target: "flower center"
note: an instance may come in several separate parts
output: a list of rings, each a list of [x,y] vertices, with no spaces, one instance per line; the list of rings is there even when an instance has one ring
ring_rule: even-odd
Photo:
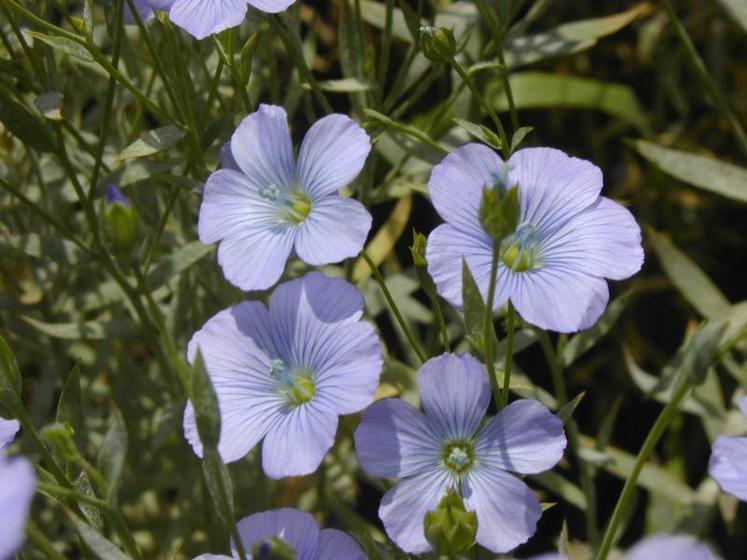
[[[310,401],[316,395],[316,388],[313,373],[305,369],[290,369],[284,361],[280,359],[271,360],[270,375],[278,381],[278,392],[285,397],[289,405],[295,406],[299,406]]]
[[[540,267],[541,263],[539,256],[539,239],[533,226],[527,222],[519,225],[514,233],[503,241],[501,245],[501,258],[504,264],[511,270],[515,272],[523,272]]]
[[[475,462],[474,455],[474,448],[472,443],[463,441],[448,444],[444,446],[443,453],[443,459],[446,466],[455,474],[460,475],[470,469]]]
[[[312,208],[312,204],[311,200],[305,192],[299,188],[284,192],[276,184],[271,184],[260,189],[259,193],[262,198],[275,203],[282,211],[281,216],[283,222],[289,223],[297,225],[304,221],[308,216]]]

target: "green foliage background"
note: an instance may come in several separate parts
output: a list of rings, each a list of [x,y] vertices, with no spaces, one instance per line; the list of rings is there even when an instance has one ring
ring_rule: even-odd
[[[215,511],[201,463],[182,438],[181,421],[186,396],[201,378],[184,364],[186,341],[213,314],[245,297],[223,279],[212,248],[201,245],[195,234],[200,188],[237,123],[261,101],[286,107],[296,139],[325,111],[347,112],[362,122],[374,140],[373,156],[349,192],[370,207],[375,223],[366,251],[384,277],[406,321],[429,353],[440,352],[437,324],[429,301],[420,288],[408,248],[413,228],[427,233],[439,222],[427,199],[427,175],[444,153],[471,139],[496,143],[479,125],[492,126],[479,103],[449,65],[427,61],[418,47],[418,24],[427,22],[454,29],[460,61],[509,131],[531,126],[523,145],[553,146],[596,163],[605,173],[605,194],[629,206],[644,227],[646,264],[637,278],[613,286],[613,300],[598,326],[582,334],[546,339],[522,324],[516,338],[513,391],[537,398],[555,410],[574,396],[579,448],[551,473],[529,478],[549,507],[524,554],[550,550],[558,540],[580,559],[599,538],[648,430],[672,394],[673,379],[703,357],[697,334],[716,325],[716,357],[644,467],[620,543],[623,548],[649,532],[681,530],[697,534],[730,559],[747,556],[745,513],[706,476],[711,441],[720,433],[743,433],[747,425],[731,404],[747,387],[744,338],[747,316],[744,262],[747,189],[747,11],[740,0],[626,2],[497,0],[477,3],[496,19],[484,18],[473,2],[342,0],[297,3],[282,17],[253,12],[241,27],[198,42],[160,17],[139,27],[121,25],[121,1],[0,0],[0,321],[4,380],[13,377],[15,359],[23,380],[18,401],[11,383],[3,385],[2,413],[23,419],[22,438],[12,447],[38,463],[40,483],[24,558],[105,557],[183,558],[228,550],[226,511]],[[384,486],[358,469],[350,438],[358,418],[343,420],[337,443],[318,475],[274,482],[263,477],[256,452],[229,467],[235,518],[280,505],[298,506],[359,536],[373,557],[390,558],[375,511]],[[363,260],[323,269],[354,281],[366,295],[367,317],[376,323],[388,351],[380,395],[417,400],[414,382],[418,361]],[[118,184],[132,203],[132,214],[116,216],[103,204],[107,184]],[[469,349],[461,314],[447,309],[448,333],[456,350]],[[511,117],[502,68],[506,73],[517,112]],[[303,274],[306,265],[293,261],[286,277]],[[566,379],[566,396],[553,380],[552,371]],[[219,464],[206,477],[220,487]]]

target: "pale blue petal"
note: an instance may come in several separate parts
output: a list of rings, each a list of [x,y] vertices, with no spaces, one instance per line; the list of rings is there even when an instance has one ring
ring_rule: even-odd
[[[429,190],[432,202],[438,213],[445,221],[461,230],[477,235],[484,231],[479,221],[479,211],[484,187],[493,185],[503,169],[503,161],[493,150],[483,144],[471,143],[463,146],[452,152],[433,168],[429,181]]]
[[[469,231],[463,231],[449,224],[442,224],[432,231],[428,238],[426,252],[428,270],[436,285],[439,294],[457,308],[462,308],[462,261],[465,260],[481,292],[484,302],[487,298],[492,260],[492,243],[483,231],[478,238]],[[512,275],[507,274],[503,266],[499,266],[494,301],[494,309],[498,309],[506,303],[514,281]]]
[[[169,12],[169,17],[172,22],[185,30],[197,39],[202,39],[210,35],[241,24],[247,13],[247,0],[175,0]]]
[[[643,262],[643,249],[641,243],[641,231],[634,217],[628,210],[617,203],[601,196],[596,202],[542,239],[540,251],[542,266],[553,267],[569,267],[592,275],[620,281],[638,272]]]
[[[357,455],[362,467],[371,475],[386,478],[400,478],[409,477],[431,469],[439,463],[442,450],[442,441],[427,422],[425,416],[410,404],[397,399],[384,399],[371,406],[364,414],[354,436]]]
[[[151,4],[149,0],[134,0],[134,4],[138,14],[144,23],[154,17],[154,15]],[[131,25],[135,25],[136,21],[130,9],[129,3],[125,0],[124,5],[123,20],[125,24]]]
[[[712,453],[709,464],[709,475],[716,480],[723,491],[733,495],[743,501],[747,501],[747,437],[740,437],[719,435],[713,444]]]
[[[428,422],[444,440],[456,440],[470,438],[474,435],[485,415],[490,399],[490,384],[484,367],[477,359],[468,354],[450,354],[446,353],[425,362],[421,368],[418,377],[421,400]]]
[[[249,0],[249,4],[261,11],[269,13],[277,13],[283,11],[295,2],[295,0]]]
[[[263,469],[270,478],[277,479],[289,476],[300,476],[313,473],[318,467],[334,442],[338,421],[337,414],[319,403],[316,398],[302,405],[294,408],[287,407],[276,421],[265,437],[262,450]]]
[[[232,557],[224,555],[216,554],[203,554],[193,559],[194,560],[232,560]]]
[[[231,152],[239,167],[260,189],[274,185],[280,188],[291,188],[296,181],[295,162],[285,109],[279,106],[261,104],[257,111],[244,118],[231,138]]]
[[[221,168],[233,170],[238,172],[242,172],[241,171],[231,151],[231,144],[229,140],[223,144],[220,150],[219,155],[220,160]]]
[[[602,187],[602,174],[600,169],[586,160],[570,157],[561,151],[553,148],[528,148],[517,151],[509,160],[509,171],[510,183],[519,185],[522,220],[531,223],[542,237],[545,233],[558,227],[596,201]]]
[[[237,525],[238,532],[245,549],[249,554],[255,544],[269,541],[273,537],[279,537],[293,548],[297,556],[297,560],[317,560],[317,552],[320,533],[318,524],[311,514],[300,510],[289,508],[282,508],[277,510],[267,511],[251,515],[241,520]],[[233,542],[232,547],[235,557],[237,553]]]
[[[20,428],[19,420],[13,419],[7,420],[3,418],[0,418],[0,449],[8,447],[12,442]]]
[[[25,539],[25,526],[33,498],[36,482],[36,477],[31,463],[23,457],[8,459],[0,455],[0,518],[2,522],[2,528],[0,532],[0,558],[4,559],[9,558],[20,548]]]
[[[591,327],[598,319],[604,310],[609,298],[607,283],[603,278],[589,275],[569,267],[546,267],[512,275],[516,280],[512,288],[511,299],[521,317],[527,322],[544,329],[567,333],[578,331]]]
[[[198,233],[201,241],[207,245],[228,237],[238,237],[261,230],[267,230],[277,226],[280,219],[280,212],[277,206],[259,195],[259,187],[250,177],[231,169],[220,169],[209,176],[203,190],[203,196],[198,219]]]
[[[370,140],[367,134],[356,122],[344,115],[334,114],[320,119],[309,129],[303,141],[299,152],[298,171],[300,181],[314,202],[323,196],[337,192],[355,179],[362,169],[371,147]]]
[[[372,217],[363,205],[354,199],[337,196],[327,196],[313,202],[309,215],[297,228],[295,250],[300,259],[309,264],[316,266],[339,262],[349,257],[357,256],[362,250],[371,227]]]
[[[236,286],[246,291],[267,289],[273,286],[283,274],[287,260],[291,254],[294,238],[293,231],[280,225],[269,229],[248,232],[242,236],[231,236],[220,243],[218,251],[218,261],[227,280]]]
[[[210,319],[193,337],[189,344],[188,355],[192,362],[199,347],[217,396],[221,417],[221,431],[218,449],[224,461],[229,462],[242,458],[262,439],[270,428],[278,421],[286,406],[285,400],[276,392],[277,382],[270,376],[271,358],[258,345],[252,337],[252,332],[246,328],[246,324],[266,325],[268,313],[260,302],[246,302],[220,312]],[[196,428],[193,408],[189,403],[185,409],[184,424],[185,435],[197,455],[202,455],[202,447]]]
[[[146,0],[152,9],[156,10],[167,11],[172,7],[176,0]]]
[[[318,545],[317,556],[317,560],[333,560],[337,559],[346,560],[366,560],[366,558],[357,542],[350,536],[340,530],[332,529],[323,529],[320,533]]]
[[[468,510],[476,512],[478,518],[477,543],[495,553],[508,552],[526,541],[535,533],[537,522],[541,516],[541,509],[539,501],[525,483],[514,476],[499,469],[481,468],[472,472],[462,480],[462,492],[465,506]]]
[[[552,468],[562,457],[566,442],[562,422],[537,400],[523,399],[514,402],[503,409],[485,425],[477,436],[475,453],[484,469],[494,468],[526,474],[536,474]]]
[[[198,221],[198,233],[201,241],[206,244],[221,241],[218,251],[218,261],[227,280],[243,290],[260,290],[269,288],[277,282],[281,276],[293,247],[295,233],[292,227],[278,223],[279,210],[274,204],[258,195],[258,186],[246,175],[229,169],[221,169],[211,174],[205,185]]]
[[[426,513],[436,509],[440,500],[451,485],[451,478],[446,472],[438,469],[433,469],[412,477],[404,479],[385,494],[381,501],[378,513],[388,536],[393,541],[404,551],[413,554],[422,554],[430,551],[431,547],[425,536],[424,523]]]
[[[625,560],[717,560],[717,556],[704,544],[699,542],[694,538],[688,535],[673,535],[659,534],[644,539],[629,550],[625,556]]]
[[[343,279],[326,277],[322,272],[312,271],[302,277],[279,285],[270,297],[270,313],[274,320],[275,327],[285,329],[283,334],[290,335],[294,330],[287,330],[289,321],[298,315],[303,315],[321,323],[357,322],[362,316],[364,303],[363,296],[357,288]]]
[[[337,325],[315,345],[313,358],[308,361],[316,373],[317,398],[339,414],[350,414],[362,410],[372,402],[377,390],[383,363],[383,358],[379,337],[369,323],[360,322],[352,324]]]

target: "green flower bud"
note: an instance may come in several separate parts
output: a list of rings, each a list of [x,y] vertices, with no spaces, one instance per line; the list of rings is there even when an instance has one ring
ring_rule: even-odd
[[[456,54],[456,42],[452,31],[445,28],[436,28],[429,26],[420,26],[420,45],[424,55],[429,59],[433,61],[448,61]]]
[[[106,204],[104,214],[104,230],[106,237],[116,252],[122,255],[127,255],[133,250],[137,242],[138,234],[138,216],[135,209],[119,188],[111,183],[107,188]]]
[[[296,555],[291,546],[279,537],[272,537],[270,540],[257,543],[252,547],[252,556],[257,560],[296,560]]]
[[[44,428],[41,432],[42,439],[47,443],[67,462],[76,462],[80,457],[79,452],[73,440],[72,434],[72,430],[69,426],[59,423],[55,423]]]
[[[425,517],[425,533],[428,540],[438,554],[453,556],[462,553],[474,545],[477,528],[477,516],[475,512],[466,511],[461,496],[450,489],[440,502],[436,510],[427,513]]]
[[[414,264],[416,267],[427,266],[426,255],[426,238],[423,234],[413,230],[413,243],[410,249],[413,259]]]

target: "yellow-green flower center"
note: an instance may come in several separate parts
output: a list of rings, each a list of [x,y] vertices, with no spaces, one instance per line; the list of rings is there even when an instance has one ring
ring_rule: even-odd
[[[280,210],[280,217],[282,222],[298,225],[306,219],[311,211],[312,207],[312,202],[308,195],[300,188],[294,188],[290,190],[282,189],[273,183],[259,190],[260,196],[266,200],[275,203]]]
[[[506,267],[515,272],[523,272],[537,268],[541,265],[539,254],[539,241],[534,228],[531,224],[525,223],[518,226],[515,232],[504,240],[501,245],[501,258]]]
[[[289,405],[294,406],[300,406],[310,401],[316,394],[316,389],[314,377],[311,371],[301,368],[290,369],[283,360],[275,359],[271,361],[270,375],[278,381],[278,393],[284,396]]]
[[[472,443],[467,441],[455,442],[446,444],[443,449],[442,456],[444,463],[451,472],[457,475],[461,475],[472,467],[475,461],[474,452],[474,447]]]

